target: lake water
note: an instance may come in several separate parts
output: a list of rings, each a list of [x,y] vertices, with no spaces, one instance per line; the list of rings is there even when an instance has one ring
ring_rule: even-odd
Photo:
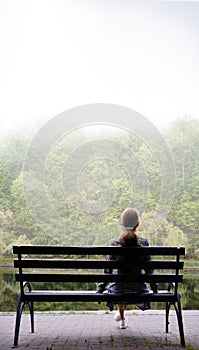
[[[19,284],[15,282],[15,277],[13,271],[0,271],[0,312],[16,311],[16,300],[19,289]],[[181,297],[182,308],[185,310],[199,310],[199,276],[194,275],[192,276],[185,276],[183,283],[180,286],[179,290],[182,298]],[[96,303],[73,303],[69,303],[53,304],[53,310],[97,310],[106,308],[104,304],[100,305]],[[50,305],[46,302],[43,306],[41,302],[37,310],[52,310],[52,304]],[[152,309],[165,309],[165,303],[152,303]]]

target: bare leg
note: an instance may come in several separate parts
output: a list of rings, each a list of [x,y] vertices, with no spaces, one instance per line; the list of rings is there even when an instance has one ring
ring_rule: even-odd
[[[124,311],[126,310],[128,305],[124,304],[120,304],[119,303],[118,308],[120,315],[120,319],[123,320],[124,320]]]

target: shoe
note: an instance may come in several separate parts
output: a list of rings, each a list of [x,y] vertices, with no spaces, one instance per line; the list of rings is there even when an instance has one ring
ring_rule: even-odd
[[[127,322],[125,318],[124,320],[120,320],[119,328],[122,329],[128,328],[127,327]]]
[[[114,318],[116,322],[119,322],[121,320],[119,311],[118,310],[115,314]],[[128,321],[127,320],[127,319],[124,315],[124,320]]]
[[[120,314],[118,310],[115,314],[114,318],[116,322],[119,322],[120,320]]]

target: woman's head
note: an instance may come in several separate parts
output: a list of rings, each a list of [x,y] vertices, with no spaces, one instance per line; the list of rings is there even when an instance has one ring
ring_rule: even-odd
[[[125,230],[130,231],[135,231],[139,224],[139,214],[137,210],[138,209],[132,208],[127,208],[122,212],[121,217],[121,223]]]
[[[139,224],[139,215],[138,211],[134,208],[127,208],[122,212],[121,217],[121,223],[124,229],[124,231],[120,236],[120,244],[123,246],[139,246],[138,239],[138,237],[135,231]]]

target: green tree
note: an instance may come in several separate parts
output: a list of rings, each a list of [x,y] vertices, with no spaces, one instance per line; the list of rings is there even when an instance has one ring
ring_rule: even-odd
[[[141,219],[141,223],[139,229],[138,228],[139,235],[141,235],[145,237],[149,240],[150,244],[150,245],[161,246],[185,246],[186,250],[188,249],[188,239],[186,234],[178,227],[173,225],[173,223],[172,223],[167,220],[163,220],[161,224],[154,232],[150,232],[151,223],[152,223],[154,215],[154,212],[148,212],[143,215]]]
[[[169,220],[183,230],[186,234],[188,238],[190,254],[199,248],[199,234],[198,223],[199,201],[199,133],[199,124],[198,120],[184,118],[175,121],[171,126],[167,133],[166,137],[172,151],[176,167],[176,192],[172,207],[169,216]]]

